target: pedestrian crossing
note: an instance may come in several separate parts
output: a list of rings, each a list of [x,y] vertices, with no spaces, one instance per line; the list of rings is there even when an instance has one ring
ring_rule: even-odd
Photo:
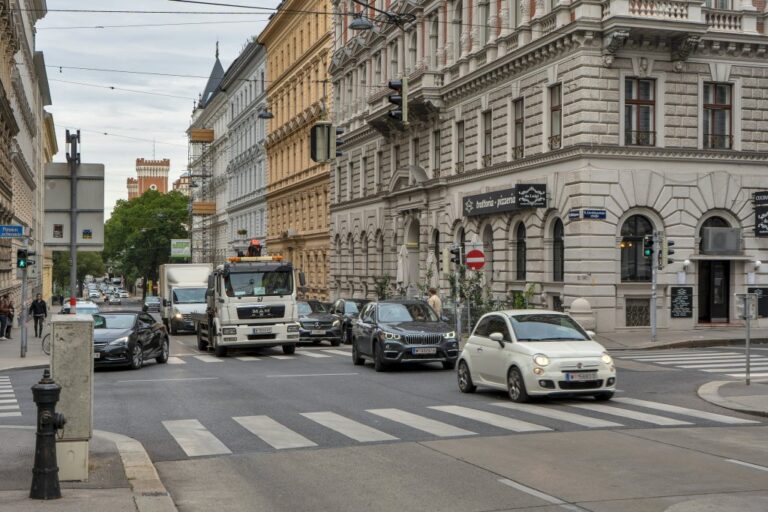
[[[736,378],[743,378],[746,373],[746,360],[744,352],[722,351],[694,351],[661,352],[634,352],[614,354],[617,359],[629,360],[642,363],[646,363],[681,369],[723,374]],[[753,377],[768,377],[768,357],[757,352],[750,355],[750,372]]]
[[[297,350],[294,355],[274,354],[266,353],[255,356],[248,355],[225,357],[220,358],[209,354],[184,354],[177,356],[170,356],[168,359],[168,364],[173,365],[180,365],[187,364],[187,358],[191,358],[204,363],[219,363],[233,360],[250,363],[265,360],[291,360],[307,358],[314,359],[337,358],[342,357],[351,358],[351,351],[338,350],[334,349],[320,350],[304,349],[306,350]]]
[[[9,417],[17,417],[22,415],[17,398],[16,397],[9,376],[0,376],[0,418]]]
[[[484,402],[475,406],[447,404],[406,409],[396,408],[375,408],[343,413],[332,411],[311,411],[298,413],[282,413],[278,419],[267,415],[237,416],[204,424],[196,418],[162,421],[162,425],[179,448],[190,458],[230,454],[235,451],[228,444],[243,447],[244,437],[252,435],[259,446],[267,451],[318,448],[331,444],[337,446],[340,439],[355,445],[372,443],[455,438],[485,435],[540,433],[573,430],[573,426],[589,429],[667,427],[757,425],[763,422],[659,402],[621,396],[610,402],[598,403],[590,399],[576,399],[569,401],[552,401],[542,405],[505,402]],[[336,441],[329,441],[329,434],[332,439],[336,433]]]

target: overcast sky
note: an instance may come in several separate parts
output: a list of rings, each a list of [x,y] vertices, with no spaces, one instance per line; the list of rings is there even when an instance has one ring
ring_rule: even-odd
[[[226,69],[249,39],[258,34],[266,25],[270,11],[188,4],[163,0],[47,0],[49,13],[38,23],[37,50],[44,52],[53,104],[46,109],[54,115],[59,152],[54,161],[65,161],[65,130],[81,129],[81,153],[83,163],[104,163],[106,170],[105,195],[105,212],[108,217],[117,199],[127,199],[126,179],[135,175],[135,158],[153,158],[153,140],[155,140],[154,157],[171,159],[170,185],[187,167],[186,130],[189,124],[194,99],[201,93],[215,60],[215,45],[219,41],[221,63]],[[176,11],[169,14],[56,12],[57,9],[83,9],[149,11]],[[66,66],[200,76],[196,78],[68,69]],[[279,0],[210,0],[214,2],[275,8]],[[182,14],[181,11],[237,12],[239,15]],[[160,96],[108,89],[106,86],[181,97]],[[113,27],[117,25],[147,25],[194,23],[185,25]],[[64,27],[98,27],[104,28],[65,28]],[[61,82],[78,82],[83,85]]]

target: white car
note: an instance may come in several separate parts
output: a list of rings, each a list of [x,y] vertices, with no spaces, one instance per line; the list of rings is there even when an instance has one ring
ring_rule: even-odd
[[[478,385],[506,391],[513,402],[526,402],[533,396],[589,395],[600,401],[611,399],[615,391],[616,372],[613,360],[602,345],[592,340],[593,333],[583,330],[579,324],[565,313],[541,310],[511,310],[488,313],[479,320],[459,357],[457,373],[459,389],[465,393],[473,393]]]
[[[107,303],[110,305],[121,305],[122,301],[120,296],[116,294],[108,296]]]
[[[122,298],[129,298],[129,295],[127,291],[123,290],[119,290],[119,296]]]

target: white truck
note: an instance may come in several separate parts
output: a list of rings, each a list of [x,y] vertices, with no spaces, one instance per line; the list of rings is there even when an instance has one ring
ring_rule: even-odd
[[[296,297],[298,286],[304,286],[304,274],[295,271],[291,263],[283,261],[281,256],[229,257],[229,262],[214,269],[208,279],[206,295],[207,307],[205,312],[192,314],[197,330],[197,345],[199,350],[212,349],[217,357],[225,356],[229,348],[244,348],[281,346],[284,354],[293,354],[300,335],[299,330],[300,326]]]
[[[159,286],[158,291],[162,300],[161,311],[162,320],[172,335],[183,330],[194,331],[195,325],[191,317],[192,313],[204,313],[206,309],[206,293],[208,278],[212,271],[212,264],[204,264],[183,263],[161,265],[159,271]]]

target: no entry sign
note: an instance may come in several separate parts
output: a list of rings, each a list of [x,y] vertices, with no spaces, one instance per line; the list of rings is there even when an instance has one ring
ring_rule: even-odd
[[[479,270],[483,268],[485,264],[485,255],[481,250],[477,249],[472,249],[466,253],[465,259],[467,267],[473,270]]]

